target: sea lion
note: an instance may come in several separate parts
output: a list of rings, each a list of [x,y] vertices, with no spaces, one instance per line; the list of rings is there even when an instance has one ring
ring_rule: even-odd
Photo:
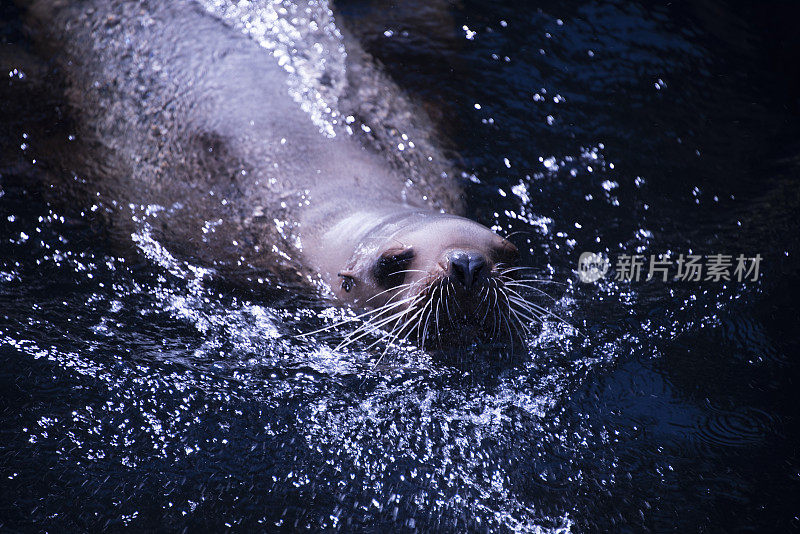
[[[510,275],[518,252],[513,244],[463,215],[460,189],[430,135],[409,120],[403,125],[413,136],[401,135],[417,155],[398,163],[380,152],[380,134],[368,139],[351,132],[358,119],[342,114],[322,126],[313,106],[289,84],[292,73],[279,66],[285,57],[273,50],[273,54],[209,9],[192,2],[95,0],[84,2],[41,0],[29,4],[27,17],[31,38],[60,71],[70,119],[67,149],[48,149],[47,157],[71,178],[72,189],[88,192],[118,231],[142,240],[142,230],[170,250],[221,270],[272,271],[287,279],[311,281],[326,288],[342,302],[374,310],[352,341],[365,332],[383,328],[393,337],[470,342],[477,337],[514,338],[523,332],[534,309],[519,296]],[[332,94],[363,117],[372,107],[395,106],[394,119],[413,115],[391,83],[365,62],[357,49],[336,66],[349,72],[321,72],[313,97],[323,101]],[[313,15],[307,27],[317,28],[326,22]]]

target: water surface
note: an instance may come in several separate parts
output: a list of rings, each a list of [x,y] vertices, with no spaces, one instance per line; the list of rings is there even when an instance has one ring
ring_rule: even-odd
[[[433,117],[458,160],[474,218],[512,237],[537,276],[557,283],[540,286],[552,296],[550,316],[516,361],[507,362],[491,350],[469,349],[454,363],[407,346],[368,350],[361,346],[336,350],[348,327],[309,337],[296,337],[340,318],[344,312],[306,292],[284,287],[233,288],[139,234],[133,253],[123,252],[94,216],[91,206],[57,206],[39,184],[43,163],[29,157],[27,132],[52,120],[57,102],[33,105],[18,72],[2,73],[0,195],[0,528],[27,531],[147,529],[410,531],[785,531],[800,526],[797,395],[800,156],[796,10],[782,5],[592,1],[545,2],[535,6],[464,1],[454,6],[358,1],[337,4],[331,24],[350,30],[402,88]],[[583,250],[618,254],[762,254],[762,273],[756,282],[579,282],[574,269]],[[3,3],[2,42],[27,46],[15,8]]]

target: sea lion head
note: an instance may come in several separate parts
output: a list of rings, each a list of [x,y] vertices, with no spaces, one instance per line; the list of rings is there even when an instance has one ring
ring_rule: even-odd
[[[369,329],[386,333],[389,339],[416,339],[421,346],[465,345],[477,340],[502,340],[519,338],[527,328],[525,318],[530,315],[530,307],[514,288],[513,274],[518,258],[518,250],[511,242],[478,223],[458,216],[426,213],[405,217],[398,221],[379,225],[358,243],[351,258],[337,274],[333,289],[340,299],[372,310],[364,315],[368,318],[359,330]]]

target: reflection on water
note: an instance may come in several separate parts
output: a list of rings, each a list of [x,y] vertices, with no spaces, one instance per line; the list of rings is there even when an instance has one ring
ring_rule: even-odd
[[[541,287],[555,298],[551,309],[584,335],[551,316],[527,345],[527,357],[508,362],[475,348],[449,363],[409,346],[374,351],[364,345],[335,350],[348,327],[305,337],[298,335],[345,318],[347,313],[298,290],[229,288],[214,272],[170,255],[142,220],[134,236],[135,254],[120,253],[88,209],[57,206],[35,185],[41,163],[27,160],[24,134],[38,116],[17,116],[3,104],[3,158],[0,167],[0,433],[0,526],[27,529],[203,528],[482,531],[726,530],[747,525],[780,531],[799,523],[793,503],[799,477],[792,383],[797,379],[795,309],[797,262],[796,116],[786,115],[779,73],[763,62],[762,27],[716,3],[689,11],[617,2],[574,2],[533,10],[468,3],[456,8],[407,4],[387,11],[381,2],[353,2],[340,6],[339,20],[436,119],[458,148],[475,218],[514,238],[538,276],[558,282]],[[617,253],[762,253],[765,268],[759,283],[578,283],[573,270],[583,250]],[[10,75],[2,91],[18,99],[20,78]],[[0,34],[7,42],[22,39],[12,23]]]

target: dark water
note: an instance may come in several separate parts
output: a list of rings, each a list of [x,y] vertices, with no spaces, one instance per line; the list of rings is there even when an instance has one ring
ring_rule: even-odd
[[[57,102],[40,113],[33,94],[22,94],[19,73],[0,73],[3,146],[0,183],[0,530],[61,532],[106,529],[190,530],[499,531],[547,532],[734,531],[783,532],[800,527],[798,312],[800,173],[800,48],[795,26],[800,11],[788,2],[747,3],[546,2],[534,5],[464,1],[447,8],[365,1],[341,3],[337,14],[400,85],[431,113],[461,159],[474,218],[515,236],[527,264],[558,284],[546,285],[553,312],[581,330],[583,337],[557,319],[547,320],[520,362],[502,363],[476,350],[457,366],[408,347],[391,349],[375,370],[381,351],[334,350],[343,331],[304,339],[294,336],[341,312],[293,290],[230,289],[139,236],[137,261],[122,253],[95,220],[91,206],[56,207],[37,180],[42,164],[27,155],[27,127],[57,117]],[[581,252],[762,255],[760,279],[743,282],[577,282],[577,258]],[[26,46],[16,10],[3,3],[2,41]]]

